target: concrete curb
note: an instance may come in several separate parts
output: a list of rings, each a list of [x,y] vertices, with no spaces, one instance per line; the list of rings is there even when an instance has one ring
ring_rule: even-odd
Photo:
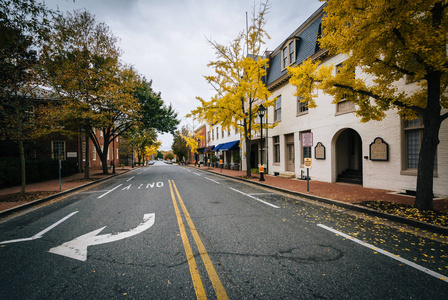
[[[448,228],[423,222],[402,217],[385,213],[365,207],[360,206],[331,199],[307,194],[288,190],[281,188],[272,186],[258,182],[219,173],[214,172],[204,169],[204,171],[221,176],[250,183],[261,186],[265,188],[276,190],[285,193],[292,195],[297,196],[315,201],[322,202],[327,204],[334,205],[339,207],[356,211],[379,217],[404,224],[419,228],[419,229],[431,231],[431,232],[446,235],[448,235]]]
[[[14,207],[0,212],[0,219],[11,215],[18,212],[25,210],[54,199],[76,191],[95,184],[108,180],[117,176],[120,176],[129,172],[133,170],[134,169],[127,170],[118,174],[116,174],[103,178],[91,182],[62,192],[43,198]]]

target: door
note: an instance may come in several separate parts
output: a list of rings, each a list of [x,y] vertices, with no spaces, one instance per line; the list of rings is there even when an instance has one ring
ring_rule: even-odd
[[[294,148],[294,144],[287,144],[287,158],[286,171],[296,172],[295,171],[295,159]]]

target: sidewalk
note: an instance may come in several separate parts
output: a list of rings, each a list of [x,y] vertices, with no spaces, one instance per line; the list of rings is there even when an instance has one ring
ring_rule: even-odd
[[[247,180],[257,183],[294,192],[301,193],[306,195],[320,197],[339,201],[352,204],[367,201],[379,200],[403,204],[408,204],[413,205],[415,200],[415,196],[400,195],[390,191],[377,189],[365,188],[359,185],[353,184],[323,182],[312,180],[309,181],[309,194],[307,191],[307,181],[291,178],[283,178],[278,176],[264,175],[265,182],[259,182],[259,174],[252,174],[252,178]],[[239,171],[202,166],[199,169],[221,174],[232,177],[238,177],[243,178],[247,175],[245,171]],[[434,210],[448,211],[448,199],[438,199],[434,201]],[[198,168],[190,164],[189,167]]]
[[[114,175],[111,170],[110,170],[108,175],[103,175],[101,170],[95,169],[90,171],[90,179],[84,179],[84,173],[76,173],[70,176],[64,177],[61,180],[61,189],[59,189],[59,179],[55,179],[47,181],[35,183],[26,184],[26,193],[31,193],[44,192],[40,193],[43,197],[65,191],[85,185]],[[28,201],[16,201],[14,195],[21,192],[21,186],[8,187],[0,190],[0,197],[8,198],[7,194],[10,195],[10,201],[0,201],[0,212],[28,203]],[[129,171],[131,167],[116,168],[116,174],[118,174]]]

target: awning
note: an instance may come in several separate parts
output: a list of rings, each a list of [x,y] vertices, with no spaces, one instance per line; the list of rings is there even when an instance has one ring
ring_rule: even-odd
[[[218,149],[221,151],[237,150],[239,147],[239,140],[235,141],[229,142],[222,144],[222,146]]]
[[[220,149],[224,144],[220,144],[216,146],[213,150],[214,151],[219,151]]]
[[[212,146],[205,147],[203,151],[203,153],[207,153],[208,152],[212,149],[214,148],[213,144]]]

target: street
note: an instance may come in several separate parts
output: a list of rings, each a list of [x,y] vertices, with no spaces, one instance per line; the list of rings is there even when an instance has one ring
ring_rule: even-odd
[[[397,226],[389,226],[376,219],[348,212],[343,209],[305,200],[297,201],[290,196],[200,170],[157,162],[153,166],[137,169],[84,190],[61,201],[7,221],[0,223],[0,262],[2,269],[0,280],[0,294],[2,299],[227,299],[445,299],[448,292],[448,248],[445,242],[423,236]]]

